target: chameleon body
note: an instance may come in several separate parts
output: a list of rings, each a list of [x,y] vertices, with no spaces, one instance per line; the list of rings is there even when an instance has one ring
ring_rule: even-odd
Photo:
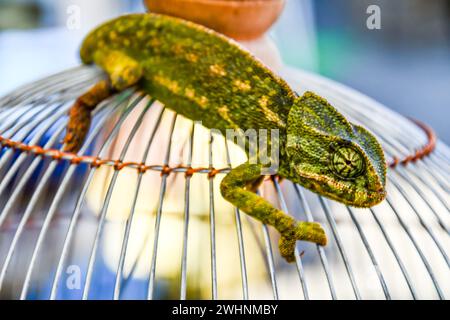
[[[202,26],[176,18],[155,14],[133,14],[120,17],[102,25],[90,33],[83,42],[80,52],[83,63],[88,64],[94,63],[107,72],[109,79],[99,83],[77,100],[71,110],[65,144],[66,151],[78,151],[89,127],[90,111],[107,96],[134,85],[177,112],[210,128],[219,129],[223,134],[228,129],[279,129],[279,165],[278,174],[319,194],[349,205],[360,207],[370,207],[384,200],[386,167],[383,151],[374,136],[362,127],[352,124],[324,99],[309,92],[300,97],[285,82],[233,41]],[[276,228],[281,234],[279,246],[281,254],[289,262],[295,260],[294,252],[296,240],[305,240],[325,245],[327,241],[322,227],[317,223],[299,222],[273,206],[254,192],[262,180],[262,165],[247,162],[233,169],[221,182],[221,193],[226,199],[246,213]]]

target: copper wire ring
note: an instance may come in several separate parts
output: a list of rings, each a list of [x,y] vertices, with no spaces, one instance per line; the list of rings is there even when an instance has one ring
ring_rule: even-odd
[[[65,152],[55,149],[45,149],[36,145],[31,146],[21,142],[11,140],[0,135],[0,145],[4,147],[29,153],[33,153],[38,156],[51,158],[58,161],[67,160],[72,164],[88,163],[92,167],[97,168],[106,165],[111,166],[116,170],[121,170],[126,167],[136,169],[139,173],[144,173],[149,170],[157,170],[161,171],[161,175],[168,175],[176,169],[185,169],[185,174],[189,176],[195,173],[200,172],[208,173],[208,178],[213,178],[218,174],[230,169],[225,167],[220,169],[212,168],[195,168],[183,166],[174,167],[155,165],[145,165],[145,163],[129,162],[125,162],[121,160],[102,158],[90,156],[81,156],[73,153]],[[415,162],[424,158],[432,153],[436,147],[437,137],[432,128],[420,121],[411,119],[414,123],[424,131],[427,137],[427,143],[413,153],[400,160],[395,156],[388,165],[391,168],[395,168],[400,164],[404,166],[411,162]]]

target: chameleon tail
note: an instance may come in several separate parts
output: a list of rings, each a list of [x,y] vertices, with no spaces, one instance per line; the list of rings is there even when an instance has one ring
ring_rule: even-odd
[[[91,112],[99,103],[115,93],[115,92],[109,80],[103,80],[97,83],[75,101],[69,112],[69,119],[64,140],[64,151],[69,152],[77,152],[81,147],[90,127],[91,117]]]

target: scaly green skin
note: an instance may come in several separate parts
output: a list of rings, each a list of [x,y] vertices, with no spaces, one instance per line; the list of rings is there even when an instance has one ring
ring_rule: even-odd
[[[144,91],[177,112],[193,120],[201,121],[206,127],[218,129],[224,133],[228,129],[279,129],[280,149],[278,174],[317,193],[349,205],[361,207],[371,207],[385,198],[385,161],[382,149],[376,139],[366,130],[350,123],[326,101],[312,93],[307,92],[299,98],[289,86],[249,53],[227,38],[199,25],[179,19],[155,14],[134,14],[117,18],[97,28],[88,35],[81,48],[81,57],[84,64],[95,63],[108,72],[113,89],[120,90],[135,84]],[[261,179],[261,166],[247,163],[232,170],[222,181],[221,192],[225,198],[246,213],[276,228],[281,233],[280,252],[289,261],[294,261],[295,240],[308,240],[324,245],[327,241],[323,230],[318,223],[298,222],[252,192]]]

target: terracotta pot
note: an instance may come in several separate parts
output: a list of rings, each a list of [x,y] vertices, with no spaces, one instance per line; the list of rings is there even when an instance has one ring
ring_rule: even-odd
[[[284,6],[285,0],[144,0],[145,4],[150,11],[175,16],[199,23],[226,35],[239,40],[248,40],[258,38],[268,30],[278,18],[282,11]]]

